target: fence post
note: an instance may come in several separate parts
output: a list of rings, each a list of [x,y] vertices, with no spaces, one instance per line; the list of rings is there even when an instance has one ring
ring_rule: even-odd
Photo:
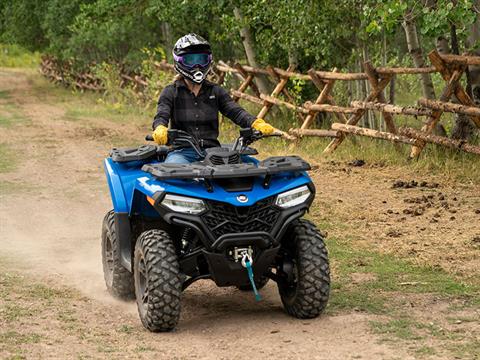
[[[378,84],[379,85],[375,88],[372,87],[370,94],[366,97],[365,102],[369,102],[377,98],[379,92],[382,92],[385,87],[387,86],[391,79],[392,75],[385,75]],[[328,146],[324,149],[324,153],[328,153],[334,151],[343,141],[345,137],[344,133],[338,131],[338,137],[332,140]],[[365,114],[366,109],[358,109],[358,111],[350,117],[346,124],[349,125],[356,125],[361,118]]]
[[[289,78],[287,77],[282,77],[275,87],[270,96],[275,97],[280,94],[288,82]],[[257,118],[264,118],[271,108],[273,104],[269,102],[265,101],[264,105],[260,111],[257,116]],[[287,70],[288,71],[293,71],[294,67],[293,66],[289,66]]]
[[[462,66],[458,69],[454,69],[453,74],[436,50],[429,53],[429,57],[432,63],[442,76],[447,82],[446,86],[443,90],[439,100],[445,102],[449,100],[453,94],[457,92],[461,94],[458,98],[460,102],[466,101],[465,97],[468,97],[464,90],[456,91],[457,87],[461,87],[459,80],[463,74],[466,66]],[[434,110],[431,115],[426,124],[422,127],[422,131],[428,134],[432,132],[438,122],[443,111],[441,110]],[[411,148],[410,158],[415,158],[419,156],[425,145],[424,141],[420,140]]]

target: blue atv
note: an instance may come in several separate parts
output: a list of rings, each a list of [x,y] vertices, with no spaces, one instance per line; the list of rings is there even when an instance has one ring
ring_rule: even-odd
[[[108,212],[104,219],[102,233],[102,262],[107,289],[114,296],[123,299],[136,298],[140,318],[144,326],[152,332],[173,330],[179,321],[182,291],[197,280],[212,279],[218,287],[235,286],[241,290],[253,291],[258,301],[258,291],[271,279],[277,283],[281,300],[287,313],[301,319],[317,317],[325,308],[329,297],[330,283],[328,254],[322,234],[313,223],[301,218],[309,209],[315,195],[315,187],[306,172],[311,166],[298,156],[270,157],[261,162],[253,157],[258,151],[248,146],[264,136],[252,129],[242,129],[234,144],[202,149],[201,142],[181,130],[169,130],[168,136],[171,146],[142,145],[136,148],[114,148],[104,163],[114,209]],[[163,163],[169,151],[180,147],[192,147],[203,160],[190,164]]]

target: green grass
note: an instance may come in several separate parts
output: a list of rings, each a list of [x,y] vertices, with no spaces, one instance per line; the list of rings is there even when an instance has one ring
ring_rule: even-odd
[[[11,345],[17,345],[37,343],[41,340],[41,336],[37,334],[33,333],[22,334],[15,331],[8,331],[6,332],[0,333],[0,343],[3,343]]]
[[[14,169],[15,164],[15,160],[12,152],[10,148],[5,144],[0,143],[0,173],[5,172],[12,171],[10,170]]]
[[[11,95],[9,91],[5,90],[1,90],[3,91],[0,91],[0,99],[4,100],[6,99],[10,99]]]
[[[424,345],[415,350],[415,354],[418,356],[423,357],[435,355],[436,353],[435,349],[431,347]]]
[[[121,325],[119,329],[116,331],[127,334],[131,334],[132,333],[134,329],[131,325],[125,324],[123,325]]]
[[[82,121],[86,122],[93,119],[103,119],[120,124],[136,124],[150,128],[150,122],[153,117],[155,109],[151,108],[147,109],[137,106],[129,106],[117,103],[113,104],[105,102],[100,93],[88,92],[81,92],[59,86],[52,85],[49,81],[37,74],[29,74],[29,80],[31,87],[30,94],[42,102],[61,107],[66,110],[62,119],[72,121]],[[138,140],[143,142],[143,139]]]
[[[449,350],[455,354],[455,358],[464,359],[462,358],[473,359],[480,359],[480,340],[476,339],[472,339],[474,340],[470,340],[462,342],[458,342],[449,346]]]
[[[410,344],[409,349],[419,357],[429,356],[436,353],[437,347],[452,353],[467,356],[475,355],[475,333],[470,335],[464,331],[447,331],[436,323],[431,322],[425,323],[416,319],[412,313],[408,299],[410,295],[414,298],[419,294],[434,298],[438,301],[452,302],[461,299],[462,306],[440,314],[439,318],[455,323],[460,318],[454,313],[475,306],[480,300],[480,284],[475,280],[471,283],[467,283],[437,268],[417,265],[403,259],[369,250],[355,245],[355,237],[330,238],[326,239],[332,271],[332,289],[327,310],[328,314],[356,311],[382,315],[383,320],[370,321],[371,331],[381,336],[382,341],[397,343],[404,341]],[[356,282],[352,281],[353,274],[368,275],[364,281]],[[323,222],[319,224],[319,228],[326,229],[338,226]],[[463,315],[464,321],[476,321],[469,317]],[[437,344],[434,349],[430,344],[431,340]],[[451,345],[460,341],[461,345],[457,347]]]
[[[38,66],[40,62],[40,54],[37,52],[33,53],[28,51],[17,45],[12,45],[0,44],[0,67],[25,68],[34,68]]]
[[[64,104],[66,109],[65,115],[65,119],[73,121],[78,121],[99,118],[103,118],[120,124],[135,123],[146,120],[141,118],[138,113],[127,108],[110,106],[100,103],[91,103],[91,99],[81,97],[75,101]]]
[[[9,103],[7,104],[0,104],[0,126],[7,127],[16,124],[26,125],[26,123],[30,119],[24,115],[16,105]]]
[[[346,284],[350,284],[349,274],[356,272],[374,274],[375,278],[371,281],[362,284],[362,288],[373,293],[377,291],[421,293],[433,293],[442,295],[463,296],[471,295],[480,290],[478,285],[468,285],[459,280],[454,278],[443,270],[438,268],[415,265],[399,258],[394,257],[391,255],[382,254],[364,249],[355,248],[350,245],[354,239],[344,239],[340,240],[333,238],[328,240],[327,244],[331,257],[336,263],[337,278],[346,279]],[[413,284],[407,286],[403,284]]]
[[[0,195],[4,194],[9,193],[16,189],[18,185],[12,182],[4,181],[0,181]],[[0,162],[1,164],[1,159]]]
[[[480,353],[480,343],[475,334],[466,329],[460,330],[446,330],[439,325],[434,323],[424,323],[417,321],[411,317],[403,314],[400,314],[391,319],[383,321],[370,321],[370,326],[373,332],[381,336],[381,340],[385,342],[398,343],[400,339],[410,344],[409,349],[414,349],[416,356],[427,356],[434,355],[441,349],[453,354],[457,358],[469,358],[476,359]]]
[[[328,308],[329,313],[336,313],[340,311],[351,310],[362,311],[377,314],[386,314],[391,312],[392,308],[398,305],[394,300],[397,293],[408,294],[433,294],[446,298],[476,298],[480,292],[480,284],[467,284],[440,269],[415,265],[409,262],[390,255],[382,254],[353,246],[353,239],[343,238],[345,239],[328,238],[327,245],[331,262],[331,266],[335,269],[332,284],[332,293]],[[354,285],[351,278],[352,273],[370,274],[369,280]]]
[[[384,322],[378,321],[371,321],[370,325],[374,333],[389,336],[384,338],[393,341],[396,339],[409,340],[421,340],[423,337],[414,331],[415,325],[411,319],[407,318],[400,318],[394,319]]]
[[[149,346],[143,345],[137,345],[134,350],[136,352],[147,352],[154,351],[155,349]]]
[[[4,319],[8,322],[17,321],[25,317],[29,317],[35,314],[36,310],[30,308],[13,303],[11,304],[6,304],[2,309],[2,314]]]

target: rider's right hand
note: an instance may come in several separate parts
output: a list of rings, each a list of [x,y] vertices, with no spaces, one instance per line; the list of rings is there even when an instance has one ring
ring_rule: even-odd
[[[167,136],[168,128],[162,125],[160,125],[156,127],[152,134],[153,140],[159,145],[166,145],[168,140],[168,134]]]

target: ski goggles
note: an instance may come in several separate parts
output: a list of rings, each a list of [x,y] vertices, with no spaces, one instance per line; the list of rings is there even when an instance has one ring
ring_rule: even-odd
[[[180,56],[174,55],[174,60],[178,62],[187,67],[192,68],[196,66],[201,66],[203,67],[209,65],[212,60],[212,55],[207,53],[191,53],[189,54],[182,55]]]

